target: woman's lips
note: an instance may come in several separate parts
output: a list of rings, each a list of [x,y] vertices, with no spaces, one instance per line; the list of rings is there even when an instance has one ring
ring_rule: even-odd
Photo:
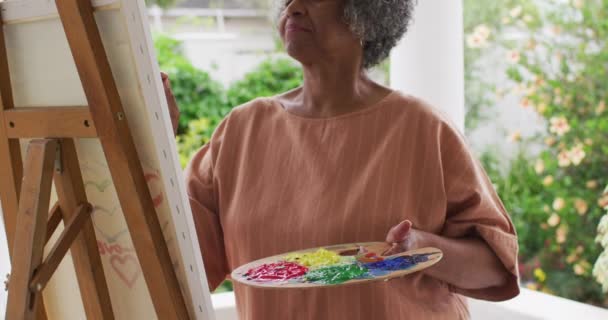
[[[287,24],[285,28],[286,32],[313,32],[309,29],[295,24]]]

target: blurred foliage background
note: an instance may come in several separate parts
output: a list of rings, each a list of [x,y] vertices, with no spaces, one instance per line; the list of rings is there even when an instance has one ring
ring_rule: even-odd
[[[501,168],[501,156],[491,149],[484,150],[481,158],[502,199],[513,218],[519,236],[522,283],[529,288],[600,306],[607,306],[608,272],[606,252],[598,259],[603,248],[598,242],[604,241],[604,246],[608,247],[606,220],[598,235],[598,224],[608,205],[608,196],[603,188],[608,179],[608,114],[606,108],[608,89],[606,74],[608,63],[608,1],[602,0],[551,1],[547,0],[509,0],[494,4],[466,0],[467,96],[469,111],[469,124],[500,119],[485,118],[483,112],[509,96],[518,98],[520,107],[533,111],[545,124],[538,134],[526,137],[517,132],[511,133],[510,142],[517,144],[517,154],[507,165],[507,171]],[[500,56],[503,63],[497,65],[506,76],[506,80],[492,86],[482,78],[483,56]]]

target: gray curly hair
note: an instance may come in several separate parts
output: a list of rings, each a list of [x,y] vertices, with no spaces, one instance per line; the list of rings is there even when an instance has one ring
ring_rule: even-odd
[[[368,69],[378,64],[388,57],[392,48],[394,48],[406,32],[413,15],[413,9],[418,0],[346,0],[344,10],[344,22],[349,26],[353,33],[361,39],[363,47],[363,68]],[[278,18],[286,6],[289,0],[275,0],[275,18]]]

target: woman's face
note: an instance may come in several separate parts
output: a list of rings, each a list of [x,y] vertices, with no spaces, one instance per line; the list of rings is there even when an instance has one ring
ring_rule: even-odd
[[[342,60],[348,57],[356,57],[356,53],[361,56],[361,48],[359,40],[343,20],[343,11],[345,0],[285,0],[279,23],[279,32],[288,54],[305,65],[317,63],[324,60],[329,61]]]

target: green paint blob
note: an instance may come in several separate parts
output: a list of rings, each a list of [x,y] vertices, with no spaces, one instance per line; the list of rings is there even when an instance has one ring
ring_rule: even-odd
[[[339,284],[351,280],[360,278],[366,275],[368,270],[365,268],[363,268],[356,264],[352,264],[348,265],[342,265],[327,267],[311,270],[305,275],[305,279],[310,282],[325,284]]]

